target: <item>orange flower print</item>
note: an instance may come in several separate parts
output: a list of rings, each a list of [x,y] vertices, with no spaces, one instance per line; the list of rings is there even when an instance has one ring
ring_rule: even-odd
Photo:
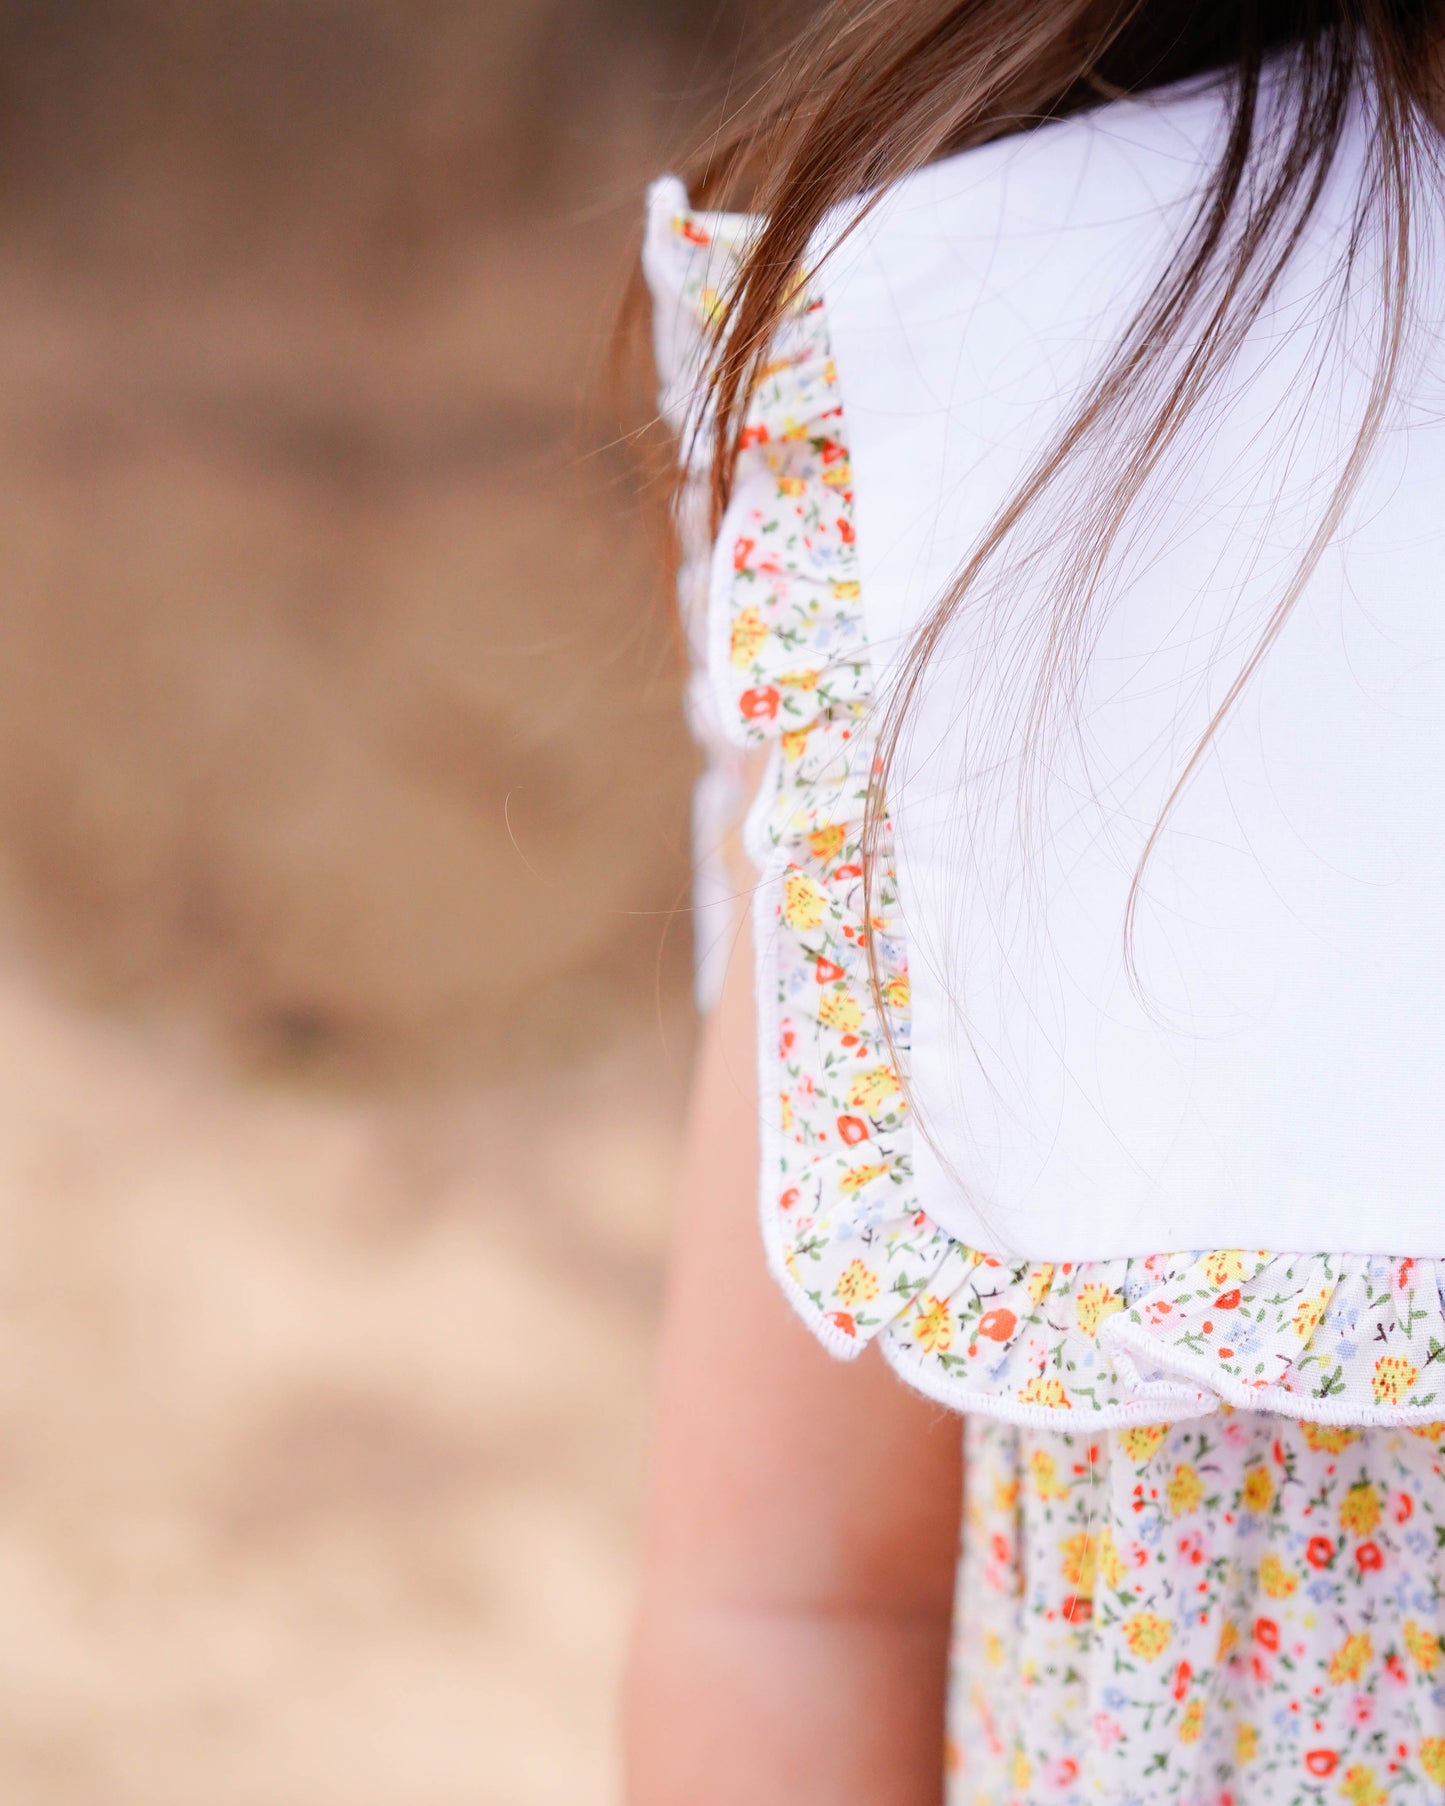
[[[1108,1287],[1100,1283],[1087,1283],[1080,1289],[1076,1302],[1076,1321],[1085,1335],[1091,1338],[1095,1336],[1101,1321],[1124,1308],[1124,1300]]]
[[[1058,1479],[1056,1458],[1049,1450],[1035,1447],[1030,1453],[1029,1466],[1036,1495],[1043,1503],[1066,1500],[1069,1495],[1069,1488]]]
[[[1262,1466],[1253,1466],[1247,1473],[1241,1492],[1242,1505],[1251,1512],[1260,1513],[1268,1511],[1275,1499],[1275,1486],[1269,1471]]]
[[[1428,1631],[1413,1619],[1407,1619],[1402,1628],[1403,1639],[1408,1652],[1418,1667],[1426,1674],[1433,1674],[1440,1664],[1442,1657],[1442,1645],[1440,1636],[1436,1633]]]
[[[1168,1620],[1150,1611],[1141,1611],[1124,1620],[1121,1629],[1132,1654],[1147,1662],[1153,1662],[1165,1653],[1173,1638],[1173,1627]]]
[[[1445,1738],[1430,1737],[1422,1740],[1419,1749],[1420,1766],[1430,1780],[1438,1784],[1445,1785]]]
[[[1261,1589],[1268,1598],[1281,1599],[1293,1596],[1299,1585],[1299,1577],[1285,1566],[1278,1555],[1272,1551],[1265,1554],[1259,1563],[1257,1572]]]
[[[856,1034],[862,1023],[862,1009],[855,997],[845,990],[834,990],[825,993],[819,1003],[818,1018],[823,1025],[844,1034]]]
[[[1007,1341],[1013,1334],[1017,1326],[1017,1319],[1014,1313],[1005,1307],[999,1307],[985,1312],[980,1319],[977,1328],[978,1336],[1001,1343]]]
[[[819,929],[823,921],[826,901],[823,892],[815,881],[803,872],[794,869],[785,874],[783,892],[783,916],[790,926],[799,932]]]
[[[830,825],[808,833],[808,843],[813,856],[821,862],[828,863],[834,860],[846,844],[846,833],[841,825]]]
[[[846,1193],[857,1192],[888,1172],[887,1164],[874,1162],[852,1168],[841,1176],[837,1182],[840,1190]]]
[[[1374,1770],[1368,1766],[1356,1764],[1348,1768],[1340,1784],[1340,1792],[1351,1806],[1387,1806],[1388,1794],[1378,1783]]]
[[[1037,1404],[1056,1410],[1066,1410],[1072,1408],[1063,1385],[1058,1379],[1040,1374],[1028,1381],[1018,1394],[1019,1401],[1028,1404]]]
[[[734,667],[745,668],[753,663],[762,645],[768,637],[769,629],[763,621],[758,608],[750,605],[740,610],[732,620],[730,638],[730,658]]]
[[[916,1342],[929,1354],[944,1354],[952,1347],[955,1331],[953,1314],[948,1302],[931,1295],[921,1299],[913,1323],[913,1335]]]
[[[834,1287],[834,1295],[845,1305],[851,1307],[870,1302],[879,1295],[879,1277],[859,1258],[854,1258],[840,1275]]]
[[[1348,1636],[1330,1660],[1327,1674],[1331,1683],[1338,1686],[1346,1682],[1355,1683],[1359,1682],[1374,1653],[1372,1639],[1368,1633],[1361,1631]]]
[[[836,1127],[840,1137],[846,1145],[852,1146],[869,1139],[869,1128],[865,1121],[858,1117],[841,1113],[836,1119]]]
[[[1224,1250],[1209,1253],[1203,1263],[1206,1276],[1212,1285],[1219,1286],[1241,1282],[1245,1276],[1245,1260],[1242,1250]]]
[[[1300,1431],[1307,1446],[1317,1452],[1338,1454],[1359,1438],[1360,1430],[1340,1425],[1328,1425],[1305,1421],[1300,1424]]]
[[[1362,1537],[1370,1535],[1381,1521],[1382,1505],[1379,1490],[1371,1482],[1358,1482],[1348,1489],[1340,1503],[1339,1516],[1341,1526],[1349,1533]]]
[[[745,720],[750,721],[772,720],[776,718],[781,701],[780,692],[772,685],[745,690],[739,698],[739,710]]]
[[[889,1066],[881,1066],[861,1074],[855,1078],[850,1088],[847,1101],[856,1108],[864,1110],[871,1114],[878,1114],[886,1103],[900,1092],[901,1086],[897,1073]]]
[[[1179,1739],[1182,1743],[1191,1744],[1198,1742],[1203,1734],[1205,1710],[1204,1699],[1195,1696],[1186,1708],[1178,1733]]]
[[[1372,1382],[1375,1399],[1382,1403],[1396,1404],[1414,1387],[1419,1377],[1419,1369],[1405,1357],[1393,1355],[1379,1357],[1375,1365]]]
[[[1168,1435],[1168,1426],[1164,1424],[1151,1424],[1130,1427],[1120,1432],[1119,1441],[1126,1456],[1137,1466],[1143,1466],[1152,1458]]]
[[[1171,1510],[1176,1517],[1188,1515],[1198,1510],[1205,1496],[1204,1484],[1196,1469],[1188,1463],[1181,1463],[1176,1468],[1168,1483],[1166,1491]]]

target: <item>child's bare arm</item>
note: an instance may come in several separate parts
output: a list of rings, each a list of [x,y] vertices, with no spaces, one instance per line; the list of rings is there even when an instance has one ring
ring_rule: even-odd
[[[757,1155],[754,1023],[749,949],[737,948],[722,1004],[707,1029],[694,1100],[685,1201],[666,1308],[643,1594],[627,1687],[628,1806],[799,1806],[934,1806],[940,1798],[947,1643],[960,1495],[960,1424],[901,1386],[874,1356],[854,1366],[832,1362],[793,1317],[764,1268],[754,1209]]]

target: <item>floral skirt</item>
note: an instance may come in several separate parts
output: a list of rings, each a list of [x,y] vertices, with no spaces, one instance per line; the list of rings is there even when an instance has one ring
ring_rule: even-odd
[[[950,1698],[949,1806],[1074,1806],[1103,1800],[1122,1806],[1390,1806],[1445,1800],[1445,1423],[1409,1430],[1326,1426],[1228,1409],[1210,1418],[1087,1435],[1026,1429],[977,1417],[966,1422],[966,1496]]]

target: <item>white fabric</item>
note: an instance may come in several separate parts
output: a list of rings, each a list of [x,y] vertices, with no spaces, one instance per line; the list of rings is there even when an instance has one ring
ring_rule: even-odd
[[[1366,281],[1348,308],[1331,281],[1362,174],[1359,123],[1320,216],[1219,399],[1194,421],[1130,522],[1080,690],[1078,728],[1045,733],[1041,766],[1020,764],[1016,724],[1032,665],[1028,626],[1049,614],[1049,558],[964,615],[928,672],[890,795],[911,964],[918,1170],[923,1208],[962,1242],[1054,1261],[1224,1246],[1445,1256],[1445,354],[1434,259],[1407,394],[1341,533],[1175,809],[1147,868],[1135,929],[1136,986],[1124,962],[1128,891],[1149,830],[1297,562],[1360,413],[1376,297]],[[826,263],[821,280],[853,455],[860,583],[881,689],[904,644],[1122,332],[1188,221],[1224,118],[1218,95],[1199,88],[1108,108],[950,159],[903,182]],[[1026,771],[1042,777],[1023,812],[1015,806]],[[1439,205],[1419,230],[1439,245]]]

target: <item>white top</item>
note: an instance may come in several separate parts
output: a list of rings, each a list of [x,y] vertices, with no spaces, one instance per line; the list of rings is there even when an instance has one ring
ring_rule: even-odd
[[[915,1157],[924,1209],[964,1243],[1054,1260],[1227,1246],[1445,1255],[1445,365],[1438,200],[1418,224],[1426,278],[1405,395],[1347,522],[1174,810],[1142,880],[1131,981],[1123,947],[1127,898],[1148,831],[1297,564],[1358,418],[1373,346],[1374,261],[1364,258],[1349,307],[1332,280],[1362,175],[1359,123],[1317,220],[1219,397],[1192,421],[1131,520],[1100,606],[1074,724],[1054,724],[1033,763],[1020,759],[1015,721],[1037,667],[1030,631],[1049,616],[1049,557],[966,611],[928,672],[890,794],[912,976]],[[862,604],[882,689],[903,645],[1076,401],[1184,231],[1224,120],[1218,95],[1198,87],[1113,106],[949,159],[902,182],[825,265],[821,281],[853,459]],[[1036,518],[1058,526],[1064,499],[1056,491]]]

